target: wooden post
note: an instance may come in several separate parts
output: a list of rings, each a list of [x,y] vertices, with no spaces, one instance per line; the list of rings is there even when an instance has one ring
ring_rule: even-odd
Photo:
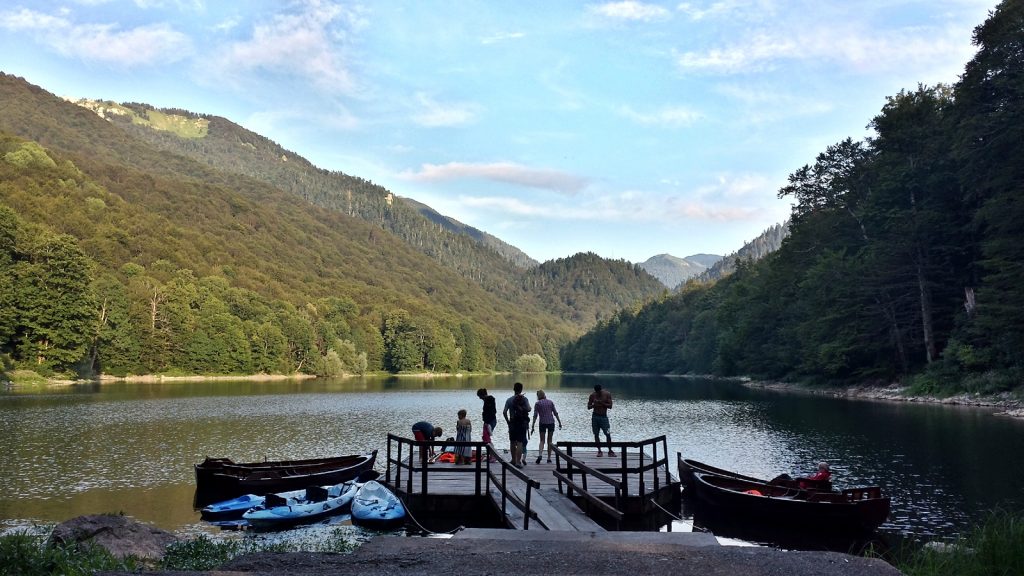
[[[531,514],[531,507],[532,485],[528,480],[526,486],[525,510],[524,511],[524,530],[529,530],[529,522]]]
[[[620,447],[621,466],[622,486],[624,493],[628,496],[629,492],[628,487],[627,450],[627,446]]]
[[[476,496],[480,496],[482,494],[481,489],[482,488],[481,484],[482,460],[484,449],[483,451],[484,445],[479,445],[476,449],[476,458],[475,492]]]
[[[502,495],[501,508],[503,518],[507,518],[506,506],[507,498],[507,465],[504,463],[502,463],[502,484],[501,491]]]
[[[425,496],[427,494],[428,476],[428,464],[427,451],[426,447],[421,447],[421,464],[422,468],[421,473],[421,494]],[[430,440],[430,447],[433,448],[433,440]]]
[[[385,481],[393,486],[397,486],[397,484],[391,484],[392,478],[391,473],[392,457],[391,459],[392,451],[392,438],[390,433],[387,438],[386,458],[386,462]]]
[[[645,483],[644,456],[644,449],[642,444],[639,453],[639,467],[640,471],[638,483],[638,495],[642,500],[645,495],[645,491],[646,487]],[[657,463],[657,448],[656,443],[652,443],[653,457],[653,462]],[[657,481],[657,469],[653,469],[653,473],[655,477],[655,484]]]

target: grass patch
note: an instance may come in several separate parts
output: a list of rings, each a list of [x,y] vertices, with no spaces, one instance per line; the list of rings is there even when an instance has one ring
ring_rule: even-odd
[[[142,572],[149,570],[211,571],[239,556],[252,553],[282,552],[351,553],[360,543],[344,530],[335,528],[325,537],[322,532],[314,537],[298,541],[275,541],[252,537],[227,540],[219,540],[202,535],[170,545],[163,559],[156,563],[135,558],[119,559],[98,545],[48,545],[47,541],[50,530],[21,530],[0,535],[0,576],[87,576],[101,571]]]
[[[203,571],[216,569],[234,558],[247,554],[273,552],[349,553],[359,545],[341,530],[334,529],[326,537],[297,542],[281,541],[268,541],[250,537],[231,540],[216,540],[203,535],[169,546],[160,567],[169,570],[182,570]]]
[[[971,532],[952,545],[943,550],[925,548],[908,553],[897,559],[896,566],[907,576],[995,576],[1024,574],[1024,512],[996,511]]]
[[[51,575],[82,576],[91,575],[99,571],[135,571],[144,567],[137,559],[131,558],[122,560],[111,555],[107,550],[97,546],[70,546],[47,545],[46,536],[23,531],[0,536],[0,576],[47,576]]]
[[[11,383],[18,386],[42,386],[47,384],[48,380],[46,377],[34,371],[30,370],[19,369],[7,371],[7,375],[10,379]]]

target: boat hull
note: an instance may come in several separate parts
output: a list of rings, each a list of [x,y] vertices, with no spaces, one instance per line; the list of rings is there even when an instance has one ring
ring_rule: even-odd
[[[858,488],[836,492],[811,491],[696,472],[694,479],[697,500],[708,507],[707,511],[734,519],[741,519],[766,527],[776,527],[780,529],[836,533],[859,533],[873,531],[887,519],[890,509],[890,499],[882,495],[879,487]]]
[[[236,464],[226,459],[207,459],[195,466],[197,486],[195,502],[198,507],[247,494],[263,495],[303,489],[309,486],[335,485],[354,479],[372,469],[376,458],[377,450],[369,454],[353,455],[320,459]]]

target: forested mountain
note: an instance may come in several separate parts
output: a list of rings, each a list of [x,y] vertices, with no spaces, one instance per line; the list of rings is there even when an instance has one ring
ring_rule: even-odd
[[[665,288],[660,282],[641,268],[624,260],[607,260],[593,253],[581,253],[570,257],[544,262],[525,276],[525,287],[544,298],[543,307],[576,324],[591,325],[603,319],[610,317],[620,309],[637,305],[663,292]],[[614,306],[610,310],[606,303],[610,301]]]
[[[538,265],[537,261],[533,259],[519,249],[486,232],[480,230],[437,212],[433,208],[410,198],[398,197],[399,200],[408,204],[417,210],[422,216],[454,233],[466,235],[492,249],[511,263],[521,268],[532,268]]]
[[[563,350],[563,369],[581,371],[605,370],[717,374],[838,381],[889,381],[914,376],[924,390],[958,386],[988,392],[1018,386],[1024,379],[1024,151],[1024,2],[1002,2],[973,35],[978,51],[955,86],[920,87],[893,95],[870,123],[875,135],[861,143],[848,139],[827,148],[810,164],[793,173],[779,195],[795,200],[789,234],[779,250],[754,263],[741,260],[736,272],[711,285],[695,284],[639,310],[621,312]]]
[[[319,169],[300,156],[223,118],[199,115],[177,109],[157,110],[145,105],[77,100],[76,104],[95,111],[118,127],[164,150],[185,155],[221,170],[252,177],[294,194],[302,200],[359,218],[393,233],[417,250],[515,306],[541,310],[570,321],[581,331],[592,326],[597,318],[610,316],[622,306],[657,295],[658,288],[648,286],[647,290],[634,290],[634,286],[604,286],[583,299],[576,297],[580,287],[572,275],[549,277],[542,282],[530,281],[537,263],[521,251],[486,233],[440,214],[422,203],[396,196],[391,191],[362,179],[339,172]],[[600,271],[608,265],[589,258],[572,260],[573,265],[594,265],[598,268],[590,274],[614,282],[629,275],[607,275]],[[624,303],[620,295],[635,294],[634,299]]]
[[[0,360],[43,372],[75,370],[82,374],[162,372],[232,373],[310,371],[324,374],[382,369],[393,371],[510,369],[521,355],[541,355],[550,369],[559,368],[558,347],[586,326],[624,306],[659,292],[628,274],[606,274],[609,263],[584,258],[559,277],[538,271],[520,251],[450,220],[446,227],[421,215],[422,207],[396,199],[391,193],[365,180],[317,169],[303,159],[223,119],[174,110],[156,111],[139,104],[86,109],[66,102],[18,78],[0,74],[0,315]],[[621,286],[596,286],[601,281],[626,282]]]
[[[381,227],[308,203],[263,182],[211,168],[186,157],[155,148],[84,109],[65,102],[23,80],[4,75],[0,81],[0,207],[0,297],[0,356],[42,371],[76,368],[81,372],[207,372],[236,373],[303,370],[328,373],[342,369],[435,370],[509,368],[519,354],[551,352],[577,330],[572,325],[524,301],[502,299],[420,253]],[[521,291],[522,277],[515,277],[507,290]],[[382,218],[388,218],[386,199],[379,199]],[[557,367],[557,358],[547,357],[548,364]]]
[[[734,272],[738,261],[754,262],[763,259],[780,248],[783,241],[789,233],[789,220],[785,222],[770,227],[752,241],[747,243],[734,253],[719,259],[697,275],[695,280],[702,282],[718,280]]]
[[[405,240],[412,247],[490,291],[512,299],[529,298],[517,291],[517,278],[523,268],[535,263],[523,260],[521,251],[508,249],[500,240],[440,216],[433,218],[423,216],[425,205],[403,201],[389,190],[359,177],[318,168],[301,156],[224,118],[174,109],[156,110],[146,104],[132,103],[120,104],[82,99],[77,104],[97,112],[116,126],[162,150],[187,156],[216,169],[257,179],[309,202],[374,224]],[[181,130],[189,120],[206,127],[200,131]],[[172,123],[169,118],[180,118]]]
[[[721,256],[705,254],[699,254],[681,258],[666,254],[662,254],[651,257],[644,262],[639,264],[641,268],[660,280],[667,288],[674,289],[685,281],[702,273],[710,266],[721,260]]]

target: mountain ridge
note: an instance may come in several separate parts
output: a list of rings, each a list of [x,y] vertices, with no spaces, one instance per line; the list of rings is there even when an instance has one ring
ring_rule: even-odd
[[[660,254],[651,257],[638,265],[656,277],[669,289],[675,289],[685,281],[702,273],[710,266],[721,260],[722,256],[707,254],[698,254],[681,258],[667,254]]]

